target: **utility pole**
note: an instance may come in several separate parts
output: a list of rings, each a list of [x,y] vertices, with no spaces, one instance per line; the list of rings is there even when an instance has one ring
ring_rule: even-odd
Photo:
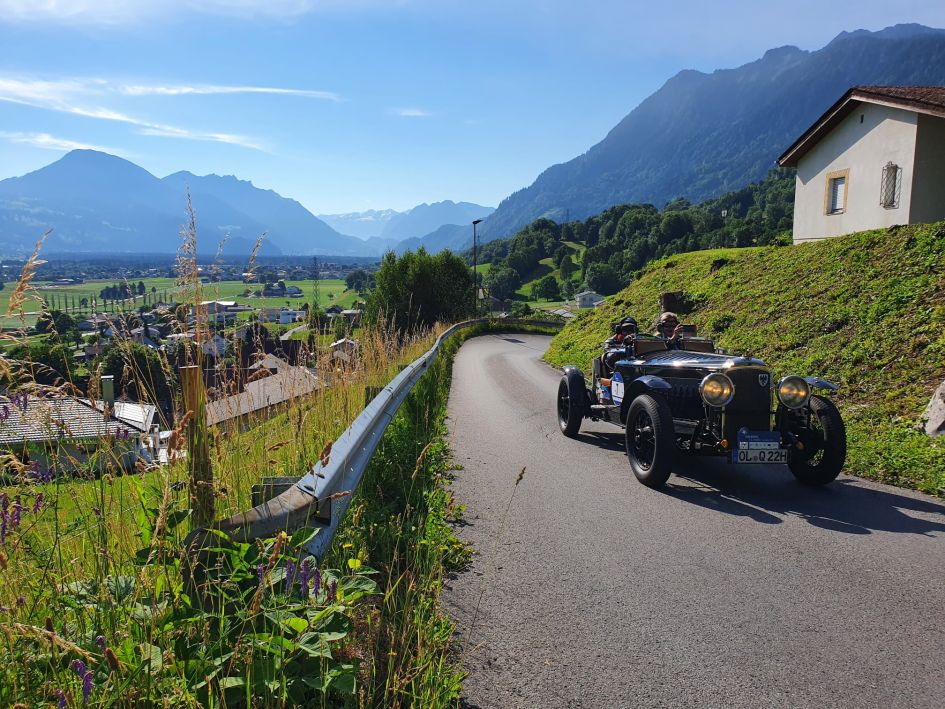
[[[479,292],[477,262],[477,232],[476,228],[478,224],[482,222],[482,219],[477,219],[472,222],[473,230],[473,281],[474,309],[473,311],[477,316],[479,308],[478,301]]]

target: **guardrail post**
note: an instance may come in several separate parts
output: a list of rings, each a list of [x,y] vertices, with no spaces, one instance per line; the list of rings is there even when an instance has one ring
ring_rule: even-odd
[[[185,412],[190,412],[191,416],[186,428],[190,502],[192,510],[192,527],[197,528],[209,526],[215,519],[215,504],[213,486],[213,477],[209,449],[209,434],[206,413],[206,398],[199,366],[185,366],[180,368],[184,408]]]

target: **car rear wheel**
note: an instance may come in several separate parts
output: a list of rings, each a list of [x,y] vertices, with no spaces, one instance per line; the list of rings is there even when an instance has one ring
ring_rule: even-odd
[[[675,454],[674,427],[671,410],[667,402],[658,395],[644,394],[635,398],[628,410],[625,433],[627,453],[631,469],[638,481],[649,487],[658,488],[665,484],[672,471],[672,466]]]
[[[810,406],[809,426],[796,431],[797,437],[803,448],[793,450],[789,462],[789,468],[799,482],[807,485],[818,486],[825,485],[833,481],[839,474],[845,462],[846,452],[846,439],[845,426],[839,411],[831,400],[816,395],[811,397]]]
[[[559,384],[557,400],[557,409],[559,426],[563,434],[568,437],[575,437],[579,431],[585,412],[585,406],[587,398],[587,392],[583,377],[579,371],[570,368],[562,378]]]

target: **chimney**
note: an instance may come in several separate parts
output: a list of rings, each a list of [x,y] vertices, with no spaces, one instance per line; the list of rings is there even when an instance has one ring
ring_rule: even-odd
[[[114,412],[115,401],[114,384],[114,379],[113,375],[106,375],[101,377],[101,391],[103,400],[109,416],[112,416]]]

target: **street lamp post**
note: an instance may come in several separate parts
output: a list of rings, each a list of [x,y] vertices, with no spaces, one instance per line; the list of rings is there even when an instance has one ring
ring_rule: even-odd
[[[478,300],[479,292],[477,262],[477,225],[483,221],[482,219],[477,219],[472,222],[473,230],[473,275],[474,313],[478,315]]]

